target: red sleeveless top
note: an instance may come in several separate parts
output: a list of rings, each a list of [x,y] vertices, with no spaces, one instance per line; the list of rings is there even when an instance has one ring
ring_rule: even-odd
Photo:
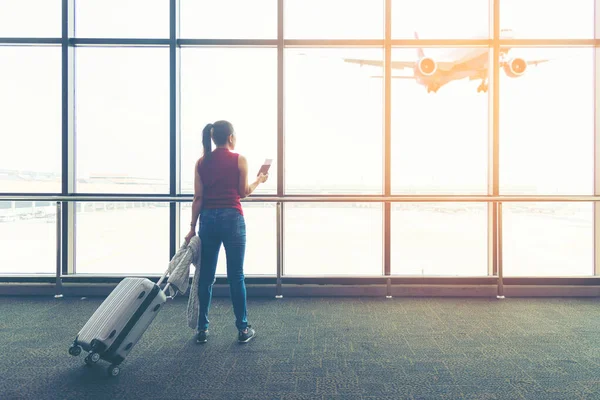
[[[238,167],[238,162],[239,154],[231,152],[228,148],[217,148],[211,154],[209,160],[204,160],[199,164],[198,169],[203,185],[203,196],[202,209],[231,208],[237,209],[243,216],[243,212],[238,191],[240,175]]]

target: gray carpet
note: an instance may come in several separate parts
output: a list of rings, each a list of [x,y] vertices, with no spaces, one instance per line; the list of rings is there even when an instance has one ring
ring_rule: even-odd
[[[205,399],[495,399],[600,399],[600,305],[597,299],[437,299],[397,298],[389,300],[376,298],[319,298],[249,299],[249,320],[259,335],[245,346],[237,343],[230,301],[226,298],[214,298],[209,343],[196,345],[185,321],[186,299],[176,300],[165,307],[123,364],[121,374],[115,378],[107,377],[105,361],[89,367],[83,363],[84,353],[78,357],[69,357],[67,350],[78,331],[101,302],[101,298],[68,298],[2,297],[0,301],[0,399],[135,399],[162,398]]]

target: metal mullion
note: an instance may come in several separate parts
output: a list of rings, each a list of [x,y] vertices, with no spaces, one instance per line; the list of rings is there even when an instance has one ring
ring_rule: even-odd
[[[492,84],[490,88],[492,104],[492,163],[492,195],[499,196],[499,171],[500,167],[499,152],[500,143],[499,98],[499,88],[500,60],[499,56],[500,48],[500,0],[492,0],[493,34],[492,65]],[[494,202],[493,207],[494,216],[492,230],[493,243],[492,241],[493,269],[494,275],[499,274],[498,285],[498,298],[503,298],[503,290],[501,272],[502,267],[501,262],[502,256],[500,253],[502,246],[502,235],[500,229],[502,222],[501,204]]]
[[[75,72],[74,68],[75,60],[74,48],[70,45],[69,38],[75,34],[75,7],[74,0],[62,0],[61,58],[62,112],[61,166],[61,195],[67,195],[75,192],[76,182],[75,125],[75,88],[74,84],[75,78]],[[61,227],[61,250],[62,274],[75,274],[75,250],[76,204],[71,202],[62,202],[60,207],[61,213],[56,217],[61,219],[60,223]]]
[[[277,196],[282,197],[285,193],[285,154],[284,113],[284,52],[285,48],[284,35],[284,0],[277,0],[277,7],[278,28],[277,37]],[[276,229],[277,239],[276,244],[277,258],[276,273],[277,277],[276,286],[276,298],[282,298],[282,278],[284,270],[284,251],[285,237],[284,233],[285,221],[285,210],[284,206],[281,202],[277,202],[276,223]]]
[[[499,202],[501,203],[496,203],[497,211],[497,237],[498,239],[496,243],[497,247],[497,299],[504,299],[504,283],[503,260],[503,207],[503,203]]]
[[[425,48],[450,47],[454,48],[459,47],[473,48],[480,47],[490,47],[494,44],[492,39],[393,39],[390,46],[402,48],[414,48],[418,47]]]
[[[380,48],[384,46],[384,40],[380,39],[375,39],[339,40],[335,39],[331,40],[325,39],[288,39],[283,41],[286,48],[293,47],[367,47]]]
[[[454,47],[479,48],[493,47],[496,43],[501,47],[505,46],[510,47],[517,48],[521,47],[525,48],[530,47],[593,47],[598,45],[598,39],[497,39],[492,38],[490,39],[477,40],[471,39],[395,39],[390,42],[393,47],[406,48],[411,48],[420,47],[425,48]]]
[[[392,0],[385,0],[385,13],[384,66],[384,145],[383,153],[384,167],[383,175],[384,179],[384,196],[391,196],[391,55],[392,51],[391,38],[391,28]],[[384,202],[383,217],[383,254],[384,274],[387,278],[387,284],[386,297],[391,299],[391,281],[390,277],[391,273],[391,202]]]
[[[600,130],[598,124],[600,120],[600,110],[598,110],[600,90],[600,52],[598,51],[600,32],[600,0],[595,0],[594,7],[594,38],[596,42],[594,49],[594,112],[594,195],[600,195]],[[600,275],[600,202],[594,202],[593,210],[594,228],[593,234],[594,248],[594,265],[593,274],[596,276]]]
[[[507,46],[512,48],[525,47],[567,47],[571,48],[576,47],[591,47],[595,46],[597,41],[594,39],[500,39],[499,43],[501,47]]]
[[[62,38],[22,38],[4,37],[0,37],[0,45],[62,45]]]
[[[282,196],[270,195],[254,195],[241,200],[245,202],[300,202],[304,203],[309,202],[340,202],[344,203],[353,202],[373,202],[377,203],[386,202],[398,203],[435,202],[449,202],[453,203],[460,202],[474,203],[515,202],[600,202],[600,195],[500,195],[496,196],[490,195],[393,195],[389,196],[379,195],[309,195],[305,196],[295,195]],[[114,201],[121,202],[190,202],[193,198],[193,194],[176,196],[164,195],[94,194],[44,195],[25,193],[0,193],[0,201],[21,201],[106,202]]]
[[[56,264],[55,287],[55,298],[63,298],[62,266],[62,234],[62,225],[61,220],[62,218],[61,203],[57,201],[56,206],[56,221],[57,219],[56,228]]]
[[[426,276],[414,275],[412,276],[396,276],[391,278],[394,284],[429,285],[438,285],[442,284],[455,285],[494,285],[497,281],[492,277],[470,276]],[[533,286],[537,285],[552,286],[565,286],[596,287],[600,285],[600,277],[577,277],[567,276],[547,277],[531,276],[529,277],[510,277],[505,279],[505,285],[516,286]],[[355,284],[379,285],[385,283],[385,278],[381,276],[365,275],[341,276],[328,275],[322,276],[293,276],[286,276],[286,280],[291,284],[338,284],[342,285]],[[123,277],[131,274],[97,274],[87,274],[62,276],[62,283],[118,283]],[[0,282],[6,282],[51,283],[55,282],[55,274],[41,274],[20,274],[0,275]],[[256,275],[245,276],[246,282],[252,284],[272,284],[276,282],[276,277]],[[133,275],[142,275],[154,281],[158,280],[162,275],[141,273]],[[227,284],[227,277],[218,275],[216,284]]]
[[[494,163],[494,127],[495,123],[494,116],[494,110],[495,104],[494,99],[493,86],[488,92],[488,186],[487,195],[494,195],[495,170]],[[495,276],[497,271],[496,265],[496,234],[497,208],[496,203],[487,203],[488,213],[488,222],[487,226],[488,246],[488,276]],[[488,8],[489,12],[489,35],[492,39],[491,45],[489,49],[488,60],[489,65],[493,65],[495,58],[493,54],[493,39],[495,36],[495,25],[496,27],[494,8],[495,0],[489,0]],[[488,79],[493,80],[493,73],[488,67]]]
[[[179,19],[180,4],[180,0],[170,0],[169,27],[170,27],[169,50],[169,89],[170,93],[169,104],[169,112],[170,116],[169,129],[169,194],[173,196],[181,193],[181,141],[180,118],[180,49],[177,44],[177,39],[180,32]],[[170,202],[169,207],[169,224],[170,228],[169,241],[169,260],[175,255],[180,239],[180,225],[181,205],[174,202]]]
[[[75,38],[73,37],[69,39],[69,44],[75,46],[108,46],[112,47],[123,46],[147,46],[166,47],[171,45],[171,39],[150,39],[128,38]]]
[[[223,47],[277,47],[279,44],[279,40],[275,39],[178,39],[176,44],[180,47],[192,46]]]

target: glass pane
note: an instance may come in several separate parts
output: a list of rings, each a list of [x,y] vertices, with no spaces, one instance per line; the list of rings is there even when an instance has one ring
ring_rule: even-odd
[[[62,4],[61,0],[0,0],[0,37],[61,37],[62,33]]]
[[[243,208],[247,234],[244,264],[244,273],[246,276],[261,275],[277,276],[277,262],[276,209],[275,203],[265,203],[243,202]],[[181,214],[181,225],[180,236],[182,245],[185,236],[189,231],[189,227],[191,219],[191,203],[182,203]],[[216,274],[224,276],[227,274],[226,263],[226,253],[222,245],[218,258]],[[196,228],[199,229],[199,223]]]
[[[91,38],[95,37],[106,38],[169,38],[169,0],[75,0],[76,33],[77,37]]]
[[[582,39],[594,37],[595,0],[578,0],[574,1],[564,0],[547,1],[543,0],[501,0],[500,5],[500,20],[502,29],[510,29],[508,33],[517,38],[575,38]]]
[[[383,276],[383,248],[382,205],[377,203],[286,203],[285,207],[284,242],[284,274],[289,276]]]
[[[126,193],[167,193],[169,174],[169,67],[168,48],[78,48],[76,56],[76,154],[77,192]]]
[[[500,189],[502,194],[593,194],[594,148],[594,49],[529,49],[521,48],[510,50],[514,60],[551,60],[536,67],[527,66],[524,76],[514,79],[501,70],[500,109]]]
[[[181,169],[182,185],[182,193],[193,193],[194,175],[194,165],[202,155],[202,131],[205,125],[223,119],[230,121],[233,125],[237,136],[237,141],[235,150],[247,158],[249,167],[248,182],[253,182],[266,157],[273,159],[268,181],[258,187],[253,194],[275,193],[277,182],[277,60],[276,49],[209,49],[183,48],[181,58],[181,121],[182,137],[181,141],[182,157]]]
[[[169,203],[129,202],[86,202],[76,209],[76,274],[116,274],[120,275],[139,274],[161,274],[168,268],[169,258]]]
[[[425,39],[483,39],[489,37],[489,1],[481,0],[422,0],[418,1],[410,0],[392,0],[392,39],[399,39],[414,38],[416,33],[418,38]]]
[[[382,39],[384,35],[384,0],[355,0],[350,2],[345,0],[284,0],[284,16],[285,38],[290,39]]]
[[[277,39],[277,0],[221,0],[217,1],[205,0],[181,0],[180,12],[181,26],[181,37],[186,38],[223,39]]]
[[[61,188],[61,100],[61,49],[57,47],[9,47],[0,47],[0,108],[2,116],[0,120],[0,183],[0,192],[59,192]]]
[[[55,274],[56,268],[56,206],[28,201],[20,202],[14,202],[0,201],[0,274],[31,274],[44,273]],[[35,248],[35,255],[30,257],[25,255],[30,253]]]
[[[368,73],[346,60],[370,59],[381,62],[384,53],[379,49],[295,49],[286,51],[285,56],[286,69],[285,80],[285,148],[286,154],[285,177],[286,193],[345,193],[350,194],[363,193],[382,194],[383,169],[383,84],[381,79],[372,79]]]
[[[404,203],[392,205],[391,240],[391,275],[432,276],[486,276],[488,272],[488,238],[487,231],[488,213],[486,204],[468,203]]]
[[[592,203],[505,203],[503,207],[503,270],[505,276],[590,276],[594,275],[593,208]]]
[[[487,194],[488,142],[488,94],[480,91],[483,80],[487,80],[488,48],[443,49],[427,48],[422,55],[417,49],[392,49],[393,76],[405,77],[392,80],[392,98],[391,113],[392,147],[391,168],[392,190],[394,194]],[[367,67],[375,69],[375,73],[381,74],[381,68]],[[405,73],[402,68],[410,70]]]

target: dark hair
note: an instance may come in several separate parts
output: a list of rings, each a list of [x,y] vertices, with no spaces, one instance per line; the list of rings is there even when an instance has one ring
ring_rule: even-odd
[[[204,127],[203,132],[203,139],[204,159],[209,159],[212,151],[212,145],[211,141],[215,141],[214,142],[216,146],[222,146],[226,144],[229,137],[231,135],[234,133],[233,125],[229,122],[224,120],[220,120],[215,122],[214,124],[208,124]]]

